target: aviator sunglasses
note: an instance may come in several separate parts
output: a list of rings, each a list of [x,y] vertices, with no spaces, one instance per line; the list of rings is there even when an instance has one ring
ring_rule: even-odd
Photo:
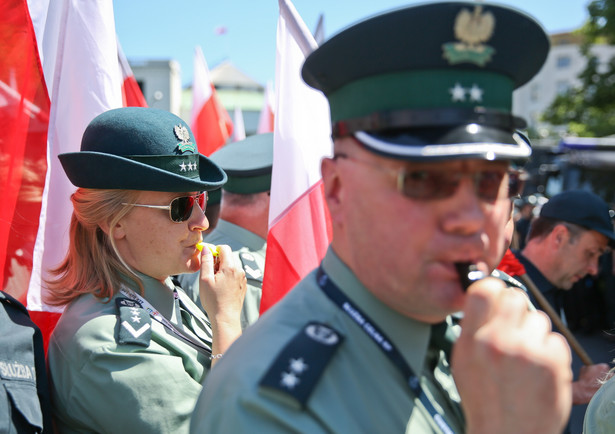
[[[404,168],[396,169],[383,167],[373,163],[353,158],[345,154],[335,154],[334,159],[342,158],[357,163],[367,165],[382,171],[395,175],[397,180],[397,188],[400,193],[409,198],[419,200],[429,200],[444,199],[454,195],[463,177],[470,177],[473,181],[476,193],[479,198],[492,203],[498,198],[503,178],[508,174],[508,197],[511,198],[519,195],[523,190],[524,183],[527,178],[527,172],[511,169],[506,170],[488,169],[471,173],[437,170],[409,170]]]
[[[202,192],[193,196],[186,196],[174,198],[169,205],[151,205],[132,203],[122,203],[122,205],[156,209],[169,210],[169,216],[172,221],[176,223],[180,223],[188,220],[192,214],[195,202],[197,203],[204,213],[206,206],[207,192]]]

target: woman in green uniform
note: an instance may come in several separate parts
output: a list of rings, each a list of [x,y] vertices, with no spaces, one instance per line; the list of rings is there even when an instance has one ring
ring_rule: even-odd
[[[51,338],[48,353],[56,425],[60,432],[115,432],[179,433],[188,431],[189,419],[205,378],[212,365],[241,332],[240,313],[246,289],[245,273],[235,263],[229,246],[219,246],[216,261],[209,249],[197,249],[209,222],[204,214],[207,191],[218,188],[226,182],[225,172],[198,151],[193,136],[185,122],[169,112],[146,108],[121,108],[103,113],[91,122],[84,133],[80,152],[61,154],[59,158],[70,181],[78,188],[71,197],[74,209],[70,226],[69,247],[65,260],[53,271],[49,284],[48,302],[66,308]],[[203,313],[174,283],[170,276],[200,270],[200,295],[207,313]]]

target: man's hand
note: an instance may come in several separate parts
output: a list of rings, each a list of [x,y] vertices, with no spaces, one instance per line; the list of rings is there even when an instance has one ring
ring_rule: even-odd
[[[544,313],[528,311],[527,297],[519,291],[506,288],[500,280],[486,278],[469,286],[464,312],[461,335],[454,348],[452,358],[452,370],[461,397],[463,409],[466,416],[468,433],[560,433],[567,422],[571,408],[572,389],[571,355],[569,347],[562,336],[552,332],[550,322]]]
[[[610,377],[609,372],[610,368],[608,364],[603,363],[581,367],[578,380],[572,383],[572,401],[574,405],[581,404],[587,404],[605,380]]]

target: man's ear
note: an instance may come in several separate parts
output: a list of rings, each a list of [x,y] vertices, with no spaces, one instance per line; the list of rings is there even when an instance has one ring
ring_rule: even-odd
[[[550,237],[553,243],[554,247],[558,248],[558,249],[562,247],[566,244],[568,240],[570,235],[567,228],[562,224],[557,224],[553,229],[550,235]]]
[[[339,173],[339,160],[331,158],[324,158],[321,162],[321,173],[323,181],[325,199],[328,206],[332,221],[335,222],[339,217],[340,208],[343,202],[343,197],[342,180]]]

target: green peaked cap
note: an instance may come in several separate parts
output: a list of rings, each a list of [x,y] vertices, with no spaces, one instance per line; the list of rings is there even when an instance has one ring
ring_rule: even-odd
[[[541,69],[549,50],[549,37],[537,21],[519,10],[491,3],[466,2],[432,2],[395,10],[372,17],[347,28],[331,38],[309,55],[302,69],[302,76],[307,84],[322,91],[329,100],[333,138],[352,135],[370,150],[395,158],[426,160],[433,159],[474,158],[526,160],[532,152],[527,140],[515,132],[525,126],[525,121],[512,115],[512,91],[526,83]]]

